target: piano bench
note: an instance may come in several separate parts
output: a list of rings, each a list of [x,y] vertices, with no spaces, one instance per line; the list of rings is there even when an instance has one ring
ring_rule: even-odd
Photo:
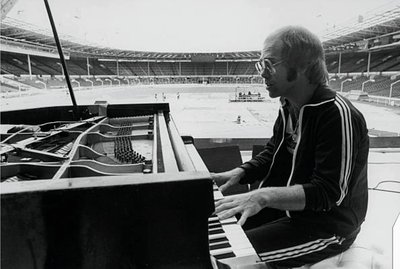
[[[391,261],[390,257],[385,256],[378,251],[372,248],[368,248],[354,244],[350,248],[342,253],[332,257],[311,265],[306,265],[295,269],[333,269],[337,268],[344,269],[356,269],[385,268],[391,268]]]

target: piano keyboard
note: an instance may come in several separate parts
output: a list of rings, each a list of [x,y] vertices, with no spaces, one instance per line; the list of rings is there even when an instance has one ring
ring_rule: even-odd
[[[216,259],[220,261],[229,261],[229,259],[233,259],[235,264],[240,263],[244,263],[246,264],[259,262],[260,260],[258,256],[243,230],[241,226],[237,222],[236,217],[220,220],[217,215],[212,215],[209,219],[209,242],[210,254]],[[217,201],[223,198],[223,194],[219,191],[217,186],[214,183],[214,200]]]
[[[235,217],[223,220],[219,220],[218,216],[214,215],[209,218],[209,247],[213,268],[240,268],[256,268],[263,269],[268,268],[265,263],[263,263],[252,246],[242,228],[238,223]],[[189,144],[185,144],[186,149],[191,158],[195,171],[208,171],[208,170],[193,144],[187,143]],[[223,198],[223,194],[219,190],[215,183],[213,187],[214,200],[217,201]]]

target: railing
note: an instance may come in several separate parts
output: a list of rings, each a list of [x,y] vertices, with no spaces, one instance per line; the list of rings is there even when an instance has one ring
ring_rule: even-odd
[[[363,101],[372,102],[378,104],[382,104],[384,105],[400,107],[400,98],[392,98],[380,96],[369,95],[368,97],[369,98]]]

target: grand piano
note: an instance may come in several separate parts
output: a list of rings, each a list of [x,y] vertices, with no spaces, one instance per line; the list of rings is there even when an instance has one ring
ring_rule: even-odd
[[[214,199],[220,199],[222,195],[213,183],[207,170],[190,137],[181,137],[170,114],[168,104],[109,104],[105,101],[99,101],[92,105],[77,105],[64,56],[48,1],[44,1],[73,106],[46,107],[1,112],[0,166],[1,170],[1,269],[72,268],[228,268],[232,266],[258,264],[258,257],[235,218],[222,221],[212,214],[214,210]]]
[[[95,105],[51,107],[2,112],[2,130],[7,129],[1,136],[1,268],[198,268],[226,268],[230,266],[257,264],[258,257],[235,218],[221,221],[213,214],[215,200],[223,197],[211,180],[206,167],[193,144],[191,137],[181,137],[169,112],[169,104],[123,104],[115,105],[97,101]]]

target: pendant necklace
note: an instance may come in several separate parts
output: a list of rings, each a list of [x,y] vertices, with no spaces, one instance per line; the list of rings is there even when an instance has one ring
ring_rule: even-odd
[[[293,142],[296,142],[298,137],[297,132],[299,124],[299,122],[297,119],[295,127],[291,136]]]
[[[292,110],[293,119],[295,119],[295,128],[294,128],[292,133],[291,136],[293,142],[296,142],[298,137],[297,130],[298,132],[299,123],[299,119],[296,115],[295,110],[293,107]],[[293,120],[292,122],[292,127],[293,125]]]

